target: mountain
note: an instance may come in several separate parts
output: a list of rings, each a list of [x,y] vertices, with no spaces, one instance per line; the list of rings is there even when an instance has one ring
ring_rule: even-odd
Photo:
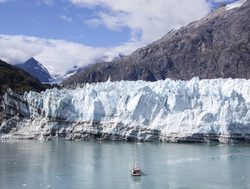
[[[65,72],[65,76],[70,77],[72,75],[76,74],[78,72],[79,68],[77,65],[74,65],[74,66]]]
[[[78,67],[77,65],[74,65],[74,66],[70,68],[62,75],[52,75],[52,80],[50,80],[50,84],[59,84],[63,82],[65,80],[78,73],[80,73],[86,68],[81,67]]]
[[[6,92],[7,89],[10,88],[14,91],[20,93],[24,92],[25,91],[31,91],[29,90],[36,91],[41,91],[46,89],[46,86],[41,84],[38,80],[26,72],[21,69],[11,65],[1,60],[0,61],[0,95]]]
[[[201,80],[194,78],[189,81],[175,81],[168,79],[156,82],[134,81],[106,82],[89,85],[85,85],[81,88],[71,89],[51,89],[41,93],[32,92],[26,93],[18,98],[12,93],[7,93],[1,105],[3,108],[3,120],[0,124],[0,134],[7,134],[2,136],[2,138],[50,140],[59,138],[71,140],[119,140],[132,141],[136,140],[149,141],[188,142],[205,142],[214,141],[224,143],[250,143],[250,80],[240,79],[223,79]]]
[[[21,64],[17,64],[16,66],[22,69],[27,72],[34,77],[35,77],[42,83],[49,83],[52,78],[50,74],[46,68],[40,63],[32,57],[25,62]]]
[[[113,61],[94,65],[88,68],[82,73],[76,74],[63,82],[63,85],[68,86],[79,83],[87,83],[107,81],[109,77],[112,81],[129,80],[139,80],[154,81],[167,78],[176,79],[188,80],[194,77],[198,77],[202,79],[223,78],[250,78],[250,0],[245,0],[218,9],[212,12],[203,19],[193,22],[177,30],[173,30],[168,33],[157,41],[152,43],[145,47],[137,50],[130,55]]]

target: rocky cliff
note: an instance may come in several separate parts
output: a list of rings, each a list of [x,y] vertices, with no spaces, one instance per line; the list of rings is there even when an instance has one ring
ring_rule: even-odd
[[[40,91],[45,90],[47,86],[41,84],[37,79],[33,77],[29,74],[21,69],[20,69],[5,62],[1,60],[0,61],[0,96],[1,98],[2,94],[6,92],[8,88],[10,88],[14,91],[18,93],[22,93],[25,91],[29,91],[31,90],[36,91]]]
[[[62,83],[67,86],[79,83],[87,83],[107,81],[109,77],[112,81],[129,80],[139,80],[154,81],[167,78],[176,79],[188,80],[194,77],[198,77],[202,79],[223,78],[250,78],[250,0],[240,1],[245,4],[236,7],[232,6],[223,7],[210,13],[207,17],[203,18],[177,30],[173,30],[157,41],[143,48],[137,50],[130,55],[119,60],[94,65],[86,70],[82,73],[75,75]]]

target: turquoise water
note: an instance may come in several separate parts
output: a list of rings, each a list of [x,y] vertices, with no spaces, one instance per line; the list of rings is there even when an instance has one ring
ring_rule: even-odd
[[[210,146],[206,144],[165,144],[145,143],[137,145],[139,163],[144,173],[143,176],[134,178],[130,176],[130,171],[133,161],[133,154],[134,144],[130,143],[105,143],[83,142],[69,142],[65,141],[51,142],[21,141],[16,142],[0,142],[0,189],[14,189],[25,188],[36,189],[43,188],[66,189],[90,189],[94,188],[107,189],[155,189],[160,188],[183,189],[204,189],[208,188],[217,189],[227,189],[250,188],[250,146],[226,145],[220,145]]]

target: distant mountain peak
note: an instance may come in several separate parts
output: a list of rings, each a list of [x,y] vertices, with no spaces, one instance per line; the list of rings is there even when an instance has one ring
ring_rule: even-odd
[[[21,69],[7,63],[1,60],[0,61],[0,96],[8,90],[8,88],[10,88],[14,91],[19,93],[23,93],[25,91],[31,91],[29,90],[36,91],[40,91],[45,90],[45,86],[40,83],[37,78],[34,77],[29,74]]]
[[[78,71],[79,67],[76,65],[74,65],[74,66],[68,69],[65,73],[65,75],[72,74],[76,73]]]
[[[75,65],[71,67],[62,75],[52,75],[52,79],[53,78],[50,83],[53,84],[58,84],[62,83],[65,79],[67,79],[72,76],[83,71],[86,68],[84,67],[80,67],[77,65]]]
[[[40,63],[33,57],[32,57],[30,58],[23,63],[21,64],[32,65],[39,65],[40,67],[41,63]]]
[[[37,60],[33,57],[29,58],[26,62],[31,61],[36,61],[37,63]]]
[[[49,72],[46,67],[45,67],[33,57],[32,57],[28,59],[28,60],[21,64],[15,65],[18,67],[22,69],[38,79],[40,82],[45,83],[49,82],[52,78]]]

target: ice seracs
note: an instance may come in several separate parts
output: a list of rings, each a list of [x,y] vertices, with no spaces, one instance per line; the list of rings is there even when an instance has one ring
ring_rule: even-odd
[[[250,132],[250,80],[240,79],[224,79],[202,80],[195,78],[189,81],[175,81],[167,79],[155,82],[134,81],[106,82],[94,84],[87,84],[81,88],[60,90],[55,88],[41,93],[32,92],[26,93],[21,97],[20,101],[9,94],[5,95],[3,106],[10,107],[16,107],[16,112],[23,112],[24,116],[16,121],[15,129],[9,131],[17,134],[22,134],[22,136],[35,136],[41,138],[52,137],[67,137],[73,139],[80,139],[92,137],[98,137],[102,139],[117,140],[128,140],[136,138],[147,141],[186,141],[225,140],[226,142],[233,137],[243,140],[249,140]],[[13,122],[14,114],[12,118],[2,123],[1,129]],[[5,113],[10,115],[11,108],[5,108]]]

